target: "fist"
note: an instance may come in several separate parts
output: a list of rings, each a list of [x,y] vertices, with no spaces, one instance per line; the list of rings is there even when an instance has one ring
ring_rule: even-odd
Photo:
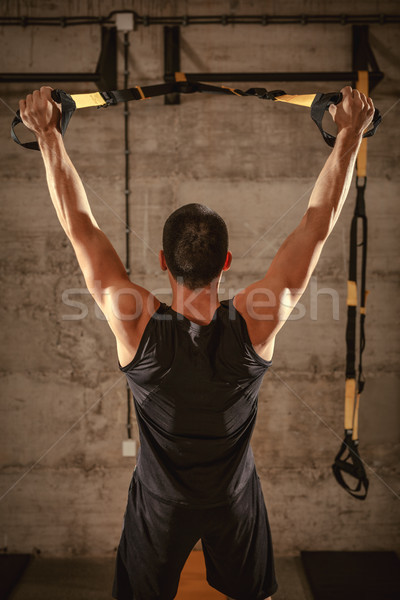
[[[61,105],[56,103],[51,97],[52,88],[48,86],[44,86],[25,97],[27,100],[20,100],[19,105],[21,118],[24,125],[34,132],[38,137],[43,133],[54,131],[60,132]]]
[[[367,97],[362,93],[357,90],[353,90],[350,86],[346,86],[341,91],[343,98],[341,102],[337,105],[330,105],[329,111],[338,128],[338,132],[343,129],[348,129],[352,130],[358,135],[362,134],[372,121],[374,113],[374,106],[371,98]]]

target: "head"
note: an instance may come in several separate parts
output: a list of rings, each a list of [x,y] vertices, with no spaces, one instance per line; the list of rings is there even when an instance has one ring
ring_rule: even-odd
[[[161,265],[164,270],[168,269],[173,278],[191,290],[205,287],[215,280],[219,280],[221,273],[230,267],[231,255],[228,251],[228,232],[224,220],[213,210],[203,205],[194,203],[185,205],[175,211],[170,215],[165,223],[163,233],[163,250],[161,254]]]

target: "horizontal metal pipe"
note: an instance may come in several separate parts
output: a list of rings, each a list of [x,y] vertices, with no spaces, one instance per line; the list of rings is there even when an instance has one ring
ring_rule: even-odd
[[[258,15],[197,15],[163,16],[155,17],[148,15],[139,15],[133,11],[121,11],[122,12],[133,12],[135,24],[144,26],[157,25],[206,25],[215,24],[224,26],[231,24],[258,24],[263,26],[270,25],[280,25],[297,24],[301,25],[314,24],[334,24],[345,25],[378,24],[382,25],[400,22],[400,14],[372,14],[360,15],[348,14],[326,15],[313,14],[279,15],[262,14]],[[115,24],[112,18],[117,11],[113,11],[108,16],[102,17],[81,16],[63,17],[0,17],[0,26],[58,26],[62,27],[82,25]]]
[[[96,82],[100,80],[100,74],[94,73],[0,73],[0,83],[19,82],[44,82],[48,81],[53,82]]]
[[[287,72],[253,73],[186,73],[188,80],[196,82],[256,82],[317,81],[352,81],[356,80],[358,76],[357,72],[349,71],[351,72]],[[0,73],[0,83],[21,82],[99,82],[101,75],[96,73]],[[370,81],[379,80],[383,78],[383,73],[379,71],[369,72]],[[166,74],[164,77],[165,81],[175,81],[175,74]]]
[[[136,15],[135,19],[136,24],[145,26],[156,25],[180,25],[184,26],[193,25],[208,25],[212,24],[225,26],[232,24],[245,24],[252,25],[256,24],[264,26],[269,25],[286,25],[297,24],[301,25],[314,24],[333,24],[346,25],[379,24],[381,25],[400,22],[400,15],[387,15],[383,14],[373,15],[304,15],[256,15],[252,16],[232,15],[208,16],[194,16],[160,17],[142,16]]]

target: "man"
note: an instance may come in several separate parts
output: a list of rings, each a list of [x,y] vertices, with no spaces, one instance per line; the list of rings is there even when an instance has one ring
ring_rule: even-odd
[[[264,501],[250,446],[257,410],[257,395],[264,375],[271,362],[276,336],[305,289],[326,240],[338,218],[347,195],[362,134],[373,118],[373,101],[347,86],[342,90],[343,102],[329,108],[338,130],[336,144],[317,181],[302,220],[279,249],[265,276],[224,303],[217,298],[221,273],[229,269],[232,260],[225,223],[214,211],[197,204],[183,206],[169,217],[164,227],[160,267],[168,272],[174,298],[170,307],[160,302],[149,291],[131,282],[116,252],[95,221],[81,181],[66,152],[59,129],[60,109],[50,98],[51,88],[43,87],[19,103],[23,122],[36,134],[45,165],[49,191],[61,225],[72,244],[88,287],[115,335],[120,368],[125,372],[133,393],[141,441],[141,451],[131,483],[118,555],[113,596],[119,600],[170,600],[175,597],[181,571],[187,557],[197,540],[202,539],[209,584],[236,600],[262,600],[276,591],[271,539]]]

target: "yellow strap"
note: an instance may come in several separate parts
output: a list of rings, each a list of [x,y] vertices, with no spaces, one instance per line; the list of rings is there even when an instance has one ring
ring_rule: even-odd
[[[141,100],[147,99],[143,92],[141,87],[139,86],[135,86],[136,90],[137,88],[141,97]]]
[[[278,101],[294,104],[307,107],[310,107],[316,95],[317,94],[297,95],[290,95],[284,94],[286,95],[277,96],[274,100]]]
[[[357,392],[355,406],[354,410],[353,427],[352,439],[354,440],[358,440],[358,422],[359,408],[360,394],[358,393]]]
[[[78,94],[73,94],[72,97],[76,104],[76,109],[95,106],[102,106],[107,104],[99,92],[92,92],[94,93]],[[316,95],[317,94],[299,95],[288,95],[287,94],[276,97],[277,101],[293,104],[306,107],[310,107]],[[183,82],[187,81],[186,75],[181,72],[175,72],[175,80],[178,82]],[[229,89],[232,93],[238,96],[242,95],[236,92],[235,88],[228,87],[222,85],[221,87],[225,89]],[[147,99],[140,86],[135,86],[138,90],[142,99]]]
[[[349,280],[347,282],[347,305],[350,306],[357,306],[357,285],[355,281]]]
[[[365,291],[364,302],[364,306],[361,306],[360,309],[360,313],[365,315],[366,313],[366,307],[367,297],[369,293],[369,291],[367,290]]]
[[[77,109],[88,107],[105,105],[106,103],[104,99],[99,92],[92,92],[94,93],[75,94],[70,97],[75,101]]]
[[[360,394],[356,392],[356,383],[355,379],[346,379],[345,388],[345,405],[344,426],[346,430],[352,430],[352,440],[358,440],[358,422]],[[366,177],[367,151],[367,140],[363,139],[357,158],[357,177]],[[348,280],[347,285],[347,306],[357,306],[357,286],[356,281]],[[368,71],[359,71],[356,88],[368,97]],[[365,315],[365,306],[360,308],[360,313]],[[366,290],[364,298],[364,305],[365,305],[368,292]]]
[[[175,72],[175,81],[178,82],[185,82],[187,81],[187,77],[186,77],[185,73],[181,72]]]
[[[344,429],[352,429],[353,427],[354,406],[355,400],[355,394],[356,384],[355,379],[346,379],[345,386],[345,401],[344,424]]]
[[[369,90],[369,75],[368,71],[358,71],[358,81],[357,79],[356,89],[367,96],[368,98]]]
[[[366,177],[367,163],[367,140],[363,139],[357,158],[357,177]],[[369,93],[369,76],[368,71],[358,71],[358,79],[356,85],[356,89],[364,94],[368,97]]]
[[[241,96],[241,94],[237,93],[235,89],[236,88],[232,88],[227,86],[221,85],[221,88],[225,89],[229,89],[232,93],[238,96]]]

